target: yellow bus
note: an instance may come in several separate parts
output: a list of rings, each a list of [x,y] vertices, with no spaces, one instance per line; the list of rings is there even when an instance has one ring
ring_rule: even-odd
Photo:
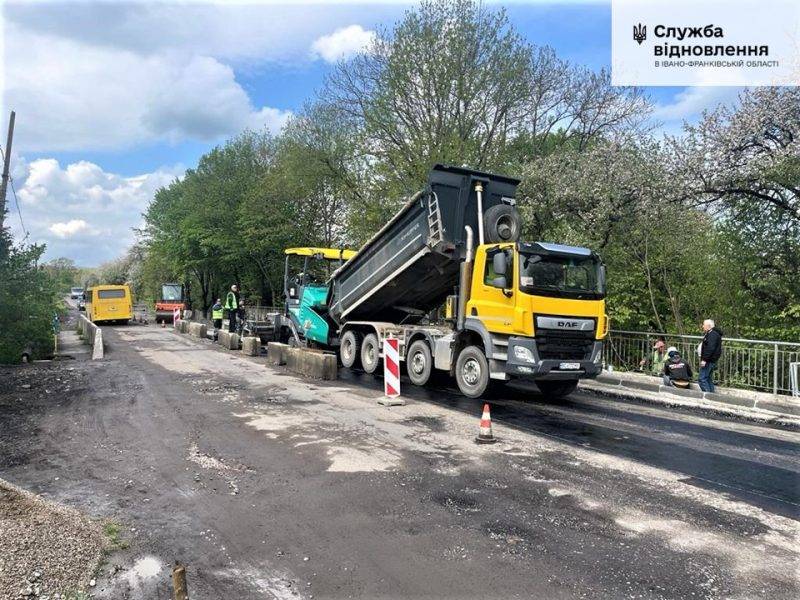
[[[93,322],[109,321],[126,323],[133,318],[132,298],[130,288],[126,285],[98,285],[86,290],[85,295],[85,308],[87,317]]]

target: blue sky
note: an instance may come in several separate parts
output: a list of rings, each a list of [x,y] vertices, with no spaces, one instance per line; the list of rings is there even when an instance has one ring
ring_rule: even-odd
[[[95,265],[120,255],[135,239],[131,228],[141,224],[141,215],[156,189],[196,164],[200,155],[245,127],[266,126],[275,131],[316,92],[335,60],[355,53],[377,27],[391,27],[410,5],[388,2],[345,4],[334,3],[280,5],[268,2],[246,2],[241,5],[131,2],[43,3],[5,3],[3,29],[5,39],[3,115],[12,107],[18,112],[13,175],[30,241],[48,243],[47,257],[67,256],[82,265]],[[515,28],[531,43],[552,46],[561,57],[593,69],[611,67],[611,9],[610,2],[530,2],[503,3]],[[702,110],[736,98],[733,88],[648,88],[665,131],[676,132],[683,120],[695,121]],[[18,240],[24,236],[15,213],[7,217]]]

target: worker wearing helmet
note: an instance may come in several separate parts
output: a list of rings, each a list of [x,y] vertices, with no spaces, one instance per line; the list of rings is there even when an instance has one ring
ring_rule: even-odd
[[[238,312],[240,305],[240,296],[238,286],[234,283],[226,297],[224,308],[228,311],[229,331],[232,333],[236,332],[236,323]]]

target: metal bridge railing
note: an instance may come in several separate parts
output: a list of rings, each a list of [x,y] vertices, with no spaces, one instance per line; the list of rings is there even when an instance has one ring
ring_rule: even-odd
[[[792,376],[792,363],[800,361],[800,342],[793,343],[770,340],[756,340],[724,337],[723,342],[723,352],[714,373],[714,381],[723,386],[769,392],[776,394],[796,394],[797,378]],[[698,344],[703,340],[701,335],[679,335],[612,330],[604,347],[604,360],[606,365],[612,365],[616,370],[627,371],[638,370],[642,359],[651,355],[654,342],[659,335],[665,338],[667,347],[675,346],[697,374],[699,370]]]

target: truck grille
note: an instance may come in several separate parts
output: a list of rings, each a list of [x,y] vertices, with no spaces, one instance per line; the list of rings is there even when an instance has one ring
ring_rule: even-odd
[[[594,341],[594,331],[574,331],[537,329],[535,338],[540,359],[575,360],[590,360]]]

